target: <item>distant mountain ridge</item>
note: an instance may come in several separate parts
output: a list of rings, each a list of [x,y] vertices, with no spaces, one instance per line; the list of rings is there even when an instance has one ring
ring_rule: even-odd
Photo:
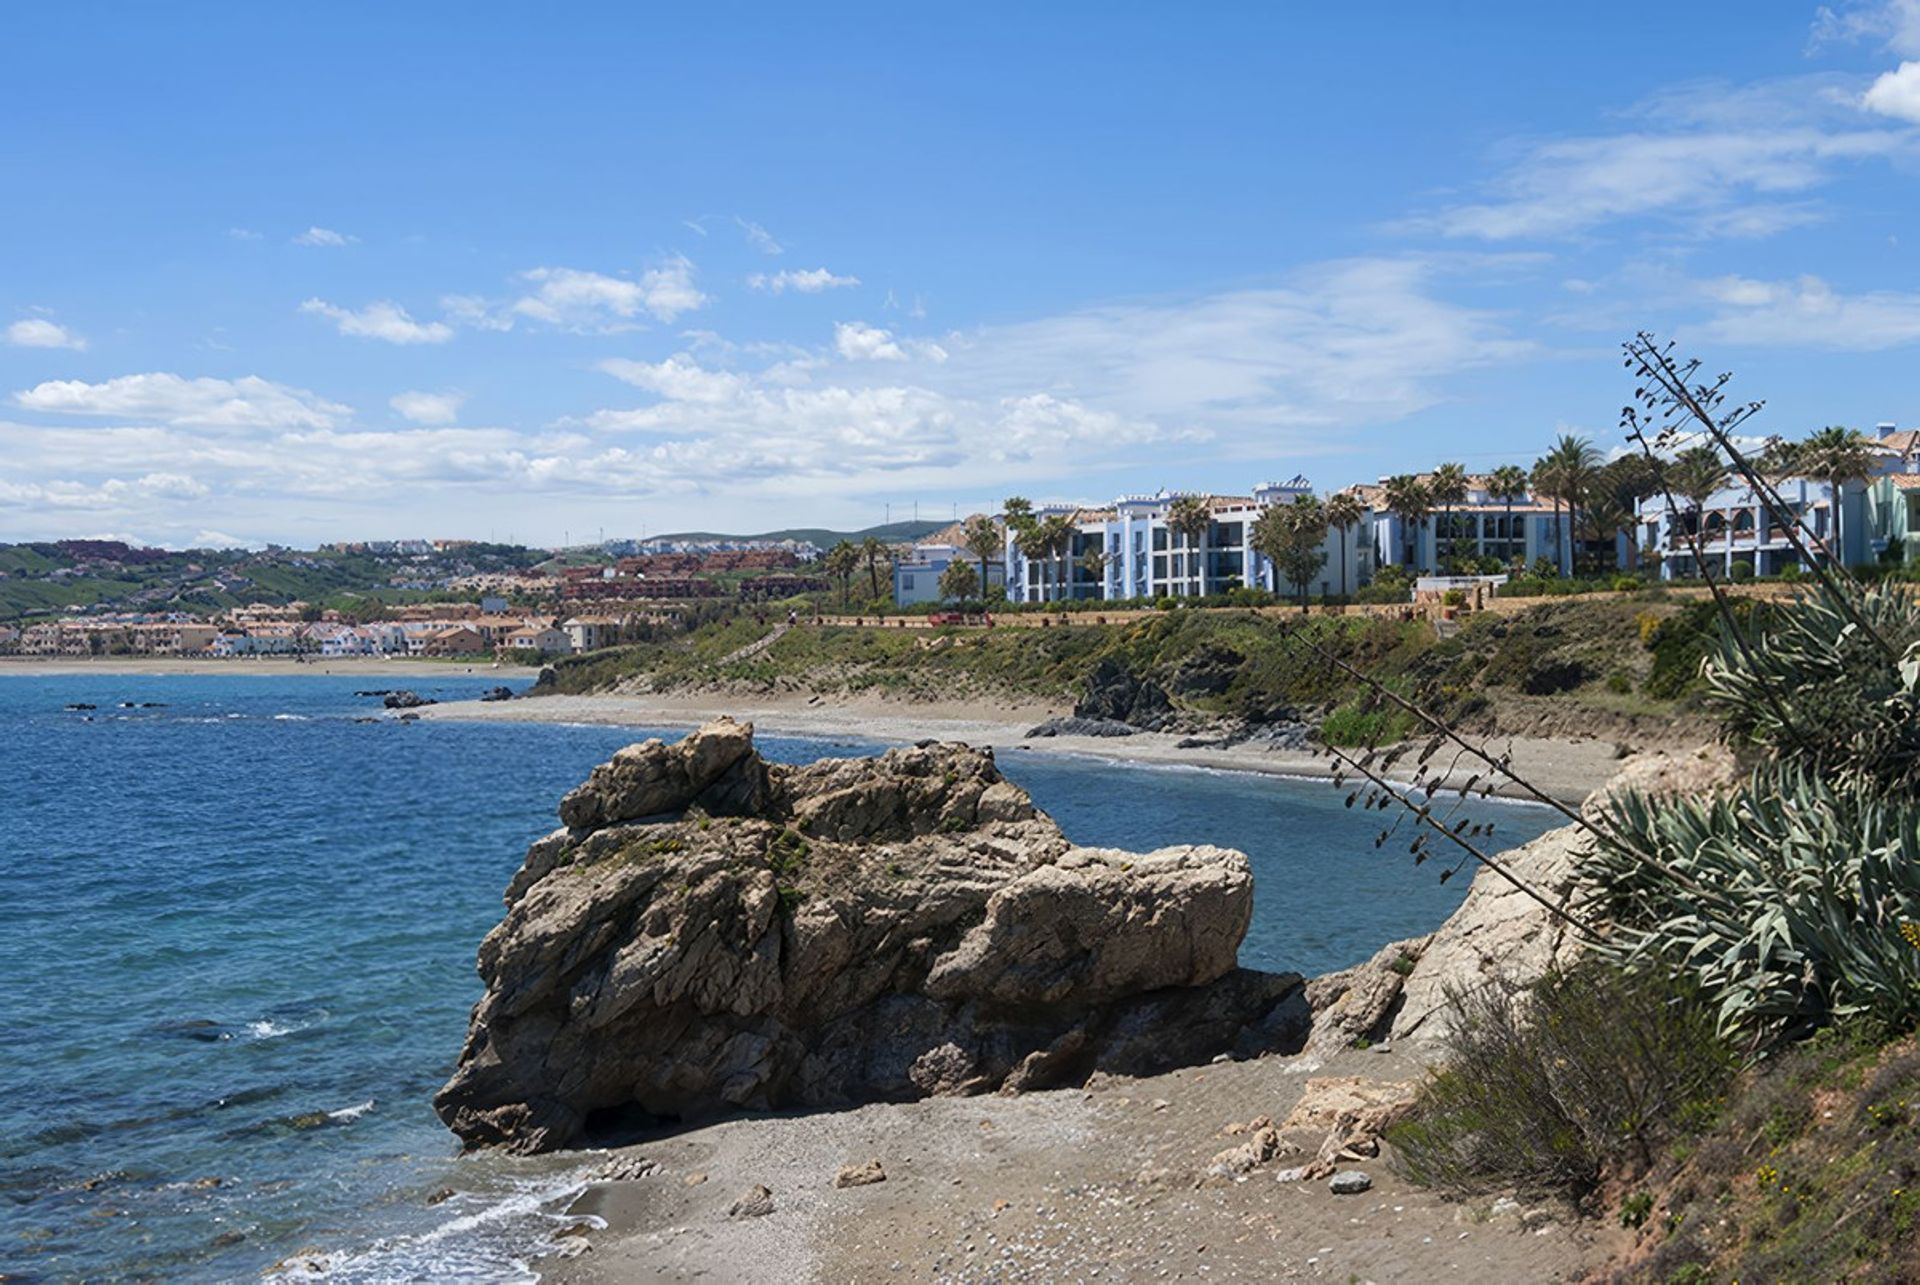
[[[891,544],[915,540],[952,524],[949,520],[928,519],[893,522],[856,531],[845,532],[819,528],[791,528],[750,535],[703,532],[668,533],[647,537],[648,540],[685,541],[772,541],[791,540],[811,543],[826,549],[844,539],[857,545],[870,536]]]

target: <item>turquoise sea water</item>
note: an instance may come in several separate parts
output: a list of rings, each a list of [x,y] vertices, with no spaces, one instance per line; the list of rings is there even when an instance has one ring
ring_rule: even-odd
[[[427,1102],[451,1070],[477,990],[473,949],[502,913],[499,896],[529,841],[552,828],[557,797],[639,730],[527,724],[356,722],[381,710],[354,690],[400,680],[226,675],[0,677],[0,724],[7,752],[0,791],[0,1241],[0,1271],[28,1279],[247,1278],[299,1249],[324,1250],[337,1279],[510,1278],[580,1171],[581,1157],[460,1159]],[[1141,768],[1006,750],[1000,763],[1078,842],[1139,848],[1202,840],[1245,849],[1255,864],[1257,909],[1242,963],[1314,974],[1358,961],[1389,940],[1431,929],[1459,903],[1470,871],[1442,887],[1433,861],[1416,870],[1400,842],[1375,850],[1380,815],[1347,810],[1331,786],[1230,774]],[[1480,805],[1509,845],[1552,827],[1545,809]],[[874,745],[761,737],[768,756],[788,760],[870,752]],[[444,700],[475,695],[495,679],[430,671],[404,685]]]

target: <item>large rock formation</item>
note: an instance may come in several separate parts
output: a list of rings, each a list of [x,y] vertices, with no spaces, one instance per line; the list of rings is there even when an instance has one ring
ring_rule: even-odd
[[[721,720],[670,746],[655,740],[621,750],[561,802],[562,829],[534,843],[507,893],[508,916],[481,944],[478,967],[486,985],[454,1078],[435,1099],[440,1116],[468,1143],[534,1151],[577,1143],[600,1126],[699,1116],[733,1107],[811,1106],[1074,1083],[1092,1070],[1146,1074],[1233,1048],[1242,1054],[1299,1047],[1308,1017],[1299,977],[1235,969],[1236,950],[1251,918],[1251,876],[1242,853],[1199,845],[1139,854],[1071,846],[1055,824],[997,772],[990,752],[939,744],[795,767],[765,763],[753,749],[751,727]]]

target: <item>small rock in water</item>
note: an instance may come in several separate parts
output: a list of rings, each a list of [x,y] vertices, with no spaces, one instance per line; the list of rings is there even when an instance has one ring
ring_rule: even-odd
[[[774,1212],[773,1194],[770,1189],[763,1185],[755,1185],[733,1202],[728,1211],[728,1216],[736,1218],[767,1216]]]
[[[438,1205],[452,1198],[457,1193],[450,1187],[441,1187],[427,1196],[425,1203],[430,1206]]]
[[[879,1159],[875,1158],[862,1165],[850,1165],[842,1167],[837,1173],[833,1184],[837,1189],[870,1185],[885,1182],[887,1176]]]
[[[1335,1174],[1328,1180],[1328,1188],[1335,1195],[1357,1194],[1365,1192],[1371,1188],[1372,1180],[1368,1174],[1359,1170],[1345,1170]]]

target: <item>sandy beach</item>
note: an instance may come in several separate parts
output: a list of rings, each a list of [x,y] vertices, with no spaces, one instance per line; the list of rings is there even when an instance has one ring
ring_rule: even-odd
[[[660,728],[691,727],[723,714],[749,722],[767,733],[825,737],[841,736],[904,744],[930,738],[1039,753],[1078,755],[1123,762],[1325,779],[1332,775],[1333,761],[1320,754],[1255,746],[1181,747],[1179,735],[1144,732],[1125,737],[1026,737],[1028,729],[1069,709],[1040,703],[984,706],[968,702],[908,702],[868,696],[837,697],[797,694],[740,695],[621,695],[543,696],[506,702],[449,702],[419,711],[426,718],[573,723]],[[1575,806],[1615,772],[1621,749],[1610,740],[1534,737],[1501,739],[1483,747],[1492,755],[1510,754],[1515,770],[1552,799]],[[1464,757],[1447,778],[1459,785],[1482,771],[1476,761]],[[1522,788],[1504,781],[1493,792],[1510,797],[1530,797]],[[1409,780],[1411,766],[1395,770],[1395,779]]]
[[[423,681],[451,676],[496,676],[503,682],[530,681],[538,671],[522,666],[391,657],[336,657],[296,660],[290,657],[211,658],[175,656],[44,657],[32,656],[0,656],[0,676],[135,675],[204,675],[273,677],[331,675],[376,678],[415,677]]]

